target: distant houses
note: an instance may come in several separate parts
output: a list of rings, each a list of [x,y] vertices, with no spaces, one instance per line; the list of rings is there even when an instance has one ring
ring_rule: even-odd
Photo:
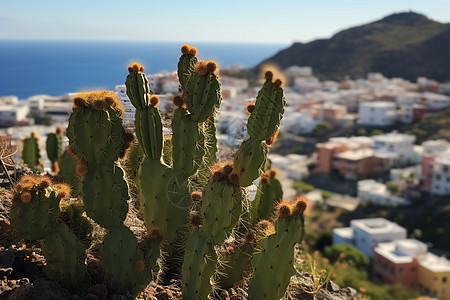
[[[333,229],[333,245],[344,243],[352,245],[371,259],[374,280],[388,284],[398,284],[403,286],[408,289],[416,289],[425,294],[442,299],[450,299],[450,260],[443,256],[438,256],[428,251],[428,248],[426,244],[417,240],[405,238],[407,234],[406,229],[391,221],[381,218],[376,218],[372,219],[365,219],[351,220],[350,227],[338,228]]]

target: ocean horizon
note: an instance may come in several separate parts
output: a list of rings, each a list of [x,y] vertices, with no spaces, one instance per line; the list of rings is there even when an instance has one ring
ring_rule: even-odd
[[[54,96],[86,90],[101,89],[113,90],[116,85],[124,84],[128,65],[133,62],[138,62],[144,66],[146,75],[158,73],[162,71],[175,71],[181,54],[180,49],[183,43],[171,42],[140,42],[118,41],[50,41],[28,40],[0,40],[0,97],[12,95],[24,99],[34,95],[44,94]],[[199,49],[197,57],[204,60],[216,60],[221,68],[236,64],[240,64],[248,68],[255,66],[265,59],[273,55],[288,45],[282,44],[226,43],[212,43],[201,42],[191,44]]]

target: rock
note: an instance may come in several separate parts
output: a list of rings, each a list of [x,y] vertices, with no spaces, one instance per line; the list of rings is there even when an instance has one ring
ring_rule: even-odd
[[[70,292],[69,292],[57,283],[49,281],[43,278],[38,278],[31,284],[27,284],[23,286],[16,288],[10,292],[6,299],[9,300],[23,300],[27,299],[40,300],[46,300],[50,299],[59,300],[72,300],[73,298]]]
[[[96,284],[87,289],[88,294],[89,293],[97,296],[99,300],[104,300],[107,298],[108,294],[108,290],[105,284]]]

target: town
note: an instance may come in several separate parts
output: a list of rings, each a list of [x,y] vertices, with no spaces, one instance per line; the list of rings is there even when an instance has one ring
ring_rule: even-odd
[[[417,125],[450,109],[450,83],[441,83],[420,76],[414,83],[401,78],[385,78],[381,73],[369,73],[365,79],[337,81],[322,81],[315,77],[310,66],[292,66],[283,71],[286,105],[278,139],[269,155],[271,166],[277,170],[283,186],[284,200],[292,200],[298,193],[310,200],[311,210],[337,210],[354,212],[361,208],[398,209],[417,206],[426,201],[444,201],[446,212],[450,213],[450,145],[448,132],[442,132],[438,138],[432,138],[437,132],[428,132]],[[404,227],[385,218],[348,219],[350,227],[332,227],[332,245],[347,244],[362,252],[373,263],[369,268],[373,281],[399,285],[439,299],[450,299],[450,261],[444,256],[450,254],[450,249],[435,244],[437,237],[432,241],[425,235],[414,234]],[[16,96],[0,96],[0,138],[8,143],[15,153],[14,162],[21,161],[22,139],[36,132],[43,137],[40,141],[44,160],[44,171],[50,172],[50,163],[45,152],[45,136],[59,126],[65,128],[72,109],[72,94],[57,97],[42,95],[19,100]],[[240,70],[241,66],[233,66],[225,69],[221,75],[222,105],[216,116],[219,146],[219,157],[229,157],[247,136],[246,125],[248,114],[242,108],[255,99],[258,89],[252,86],[250,79],[233,77],[228,75]],[[164,119],[173,110],[171,100],[179,91],[177,72],[165,72],[149,76],[151,89],[161,98],[160,110]],[[133,129],[135,110],[127,96],[125,85],[117,85],[115,91],[125,107],[124,126]],[[251,199],[256,193],[257,181],[248,191]],[[164,128],[165,135],[171,135],[170,125]]]

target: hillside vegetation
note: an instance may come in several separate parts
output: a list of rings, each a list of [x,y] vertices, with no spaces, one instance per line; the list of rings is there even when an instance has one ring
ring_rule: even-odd
[[[286,68],[292,65],[311,66],[315,75],[321,79],[327,79],[342,80],[347,75],[353,78],[363,77],[369,72],[380,72],[389,77],[401,77],[412,80],[419,76],[426,76],[441,81],[450,80],[450,75],[447,71],[450,66],[447,53],[450,45],[450,24],[444,24],[428,19],[425,15],[409,12],[394,14],[374,22],[341,31],[329,39],[321,39],[306,43],[295,43],[290,47],[279,52],[261,63],[271,62],[278,64],[281,68]]]

